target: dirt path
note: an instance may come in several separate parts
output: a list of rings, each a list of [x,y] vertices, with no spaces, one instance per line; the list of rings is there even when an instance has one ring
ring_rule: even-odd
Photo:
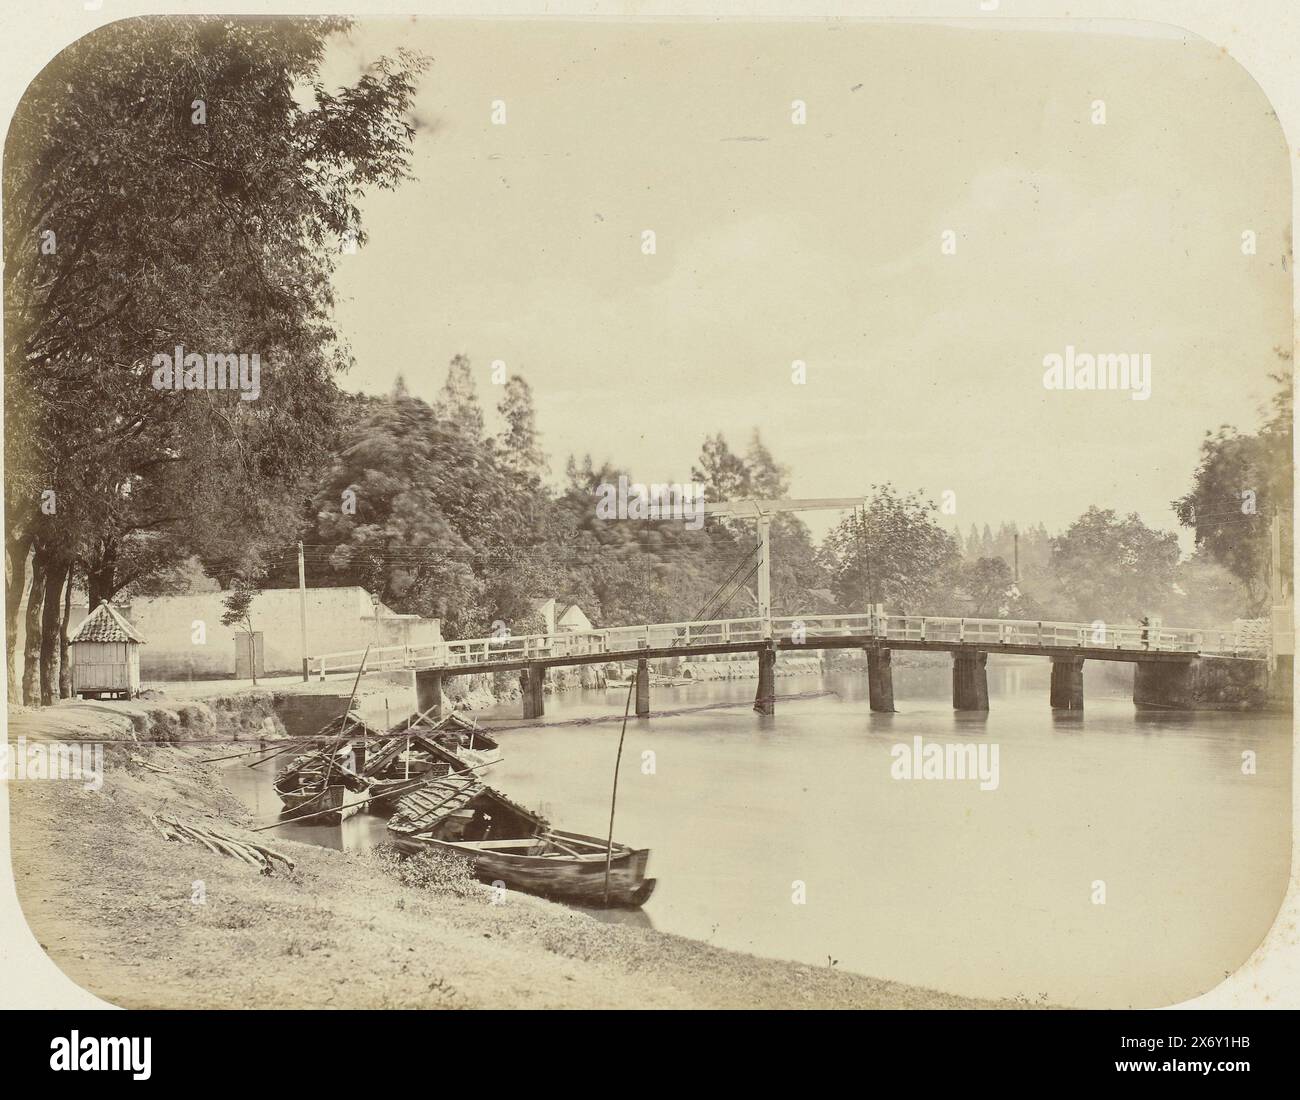
[[[196,763],[203,750],[120,745],[106,750],[107,779],[97,793],[72,782],[31,781],[10,784],[12,856],[19,900],[37,939],[69,978],[112,1003],[134,1007],[988,1007],[985,1003],[818,967],[766,960],[643,928],[604,923],[559,905],[516,894],[495,905],[491,889],[475,886],[467,896],[403,886],[372,857],[278,839],[269,842],[297,862],[293,874],[266,876],[233,859],[164,840],[146,817],[159,808],[235,832],[248,813],[221,783],[217,769]],[[167,774],[140,767],[143,758]]]

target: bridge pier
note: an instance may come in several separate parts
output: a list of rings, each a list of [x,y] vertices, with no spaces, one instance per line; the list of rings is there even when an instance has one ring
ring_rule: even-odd
[[[1083,707],[1083,658],[1067,657],[1051,657],[1050,708],[1072,711],[1081,711]]]
[[[1268,706],[1268,678],[1267,661],[1211,656],[1204,656],[1183,661],[1161,662],[1140,660],[1136,662],[1133,701],[1138,708],[1200,710],[1262,710]]]
[[[526,667],[520,671],[520,681],[524,719],[542,718],[545,712],[543,686],[545,670],[540,667]]]
[[[759,649],[757,654],[759,675],[753,710],[761,715],[773,715],[775,711],[774,704],[775,687],[774,682],[776,655],[775,646],[768,644]]]
[[[891,713],[895,712],[892,679],[892,651],[886,648],[868,647],[866,651],[868,668],[868,682],[870,711],[877,712]]]
[[[442,718],[442,672],[430,670],[416,670],[415,675],[416,697],[416,713],[430,713],[434,719]]]
[[[639,659],[637,663],[635,686],[635,712],[638,717],[648,717],[650,713],[650,692],[648,659]]]
[[[987,711],[989,707],[987,681],[987,652],[972,649],[955,651],[953,665],[953,708],[960,711]]]

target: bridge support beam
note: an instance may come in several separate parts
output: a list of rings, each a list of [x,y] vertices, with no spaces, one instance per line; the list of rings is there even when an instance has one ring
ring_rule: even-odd
[[[637,663],[635,686],[635,704],[637,717],[648,717],[650,713],[650,697],[649,668],[647,659],[639,659]]]
[[[524,719],[542,718],[545,712],[543,687],[544,671],[541,667],[529,667],[520,670],[520,681]]]
[[[1054,709],[1080,712],[1083,708],[1083,659],[1071,657],[1051,657],[1050,706]]]
[[[774,683],[776,658],[776,651],[774,645],[768,644],[758,650],[758,683],[753,710],[761,715],[773,715],[775,711],[774,703],[775,687]]]
[[[415,675],[417,713],[429,712],[434,719],[442,718],[442,672],[430,670],[416,670]]]
[[[953,708],[959,711],[987,711],[989,707],[987,680],[987,652],[972,649],[954,651],[953,674]]]
[[[892,651],[886,648],[870,647],[866,649],[868,670],[869,705],[872,712],[895,713],[892,677]]]

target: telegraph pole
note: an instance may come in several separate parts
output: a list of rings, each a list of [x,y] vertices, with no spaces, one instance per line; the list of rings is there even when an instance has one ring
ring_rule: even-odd
[[[300,600],[302,669],[303,682],[307,682],[309,678],[309,660],[307,620],[304,545],[302,541],[298,541],[298,569]]]

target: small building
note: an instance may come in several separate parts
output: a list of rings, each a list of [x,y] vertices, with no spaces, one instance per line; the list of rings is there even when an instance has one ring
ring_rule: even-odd
[[[106,601],[102,601],[82,622],[69,640],[73,696],[101,698],[105,695],[115,695],[130,699],[140,692],[140,648],[146,641],[127,620]]]
[[[573,603],[560,604],[553,598],[539,598],[532,601],[531,609],[542,617],[545,623],[545,633],[549,635],[559,632],[589,632],[595,629],[590,620],[581,607]]]

